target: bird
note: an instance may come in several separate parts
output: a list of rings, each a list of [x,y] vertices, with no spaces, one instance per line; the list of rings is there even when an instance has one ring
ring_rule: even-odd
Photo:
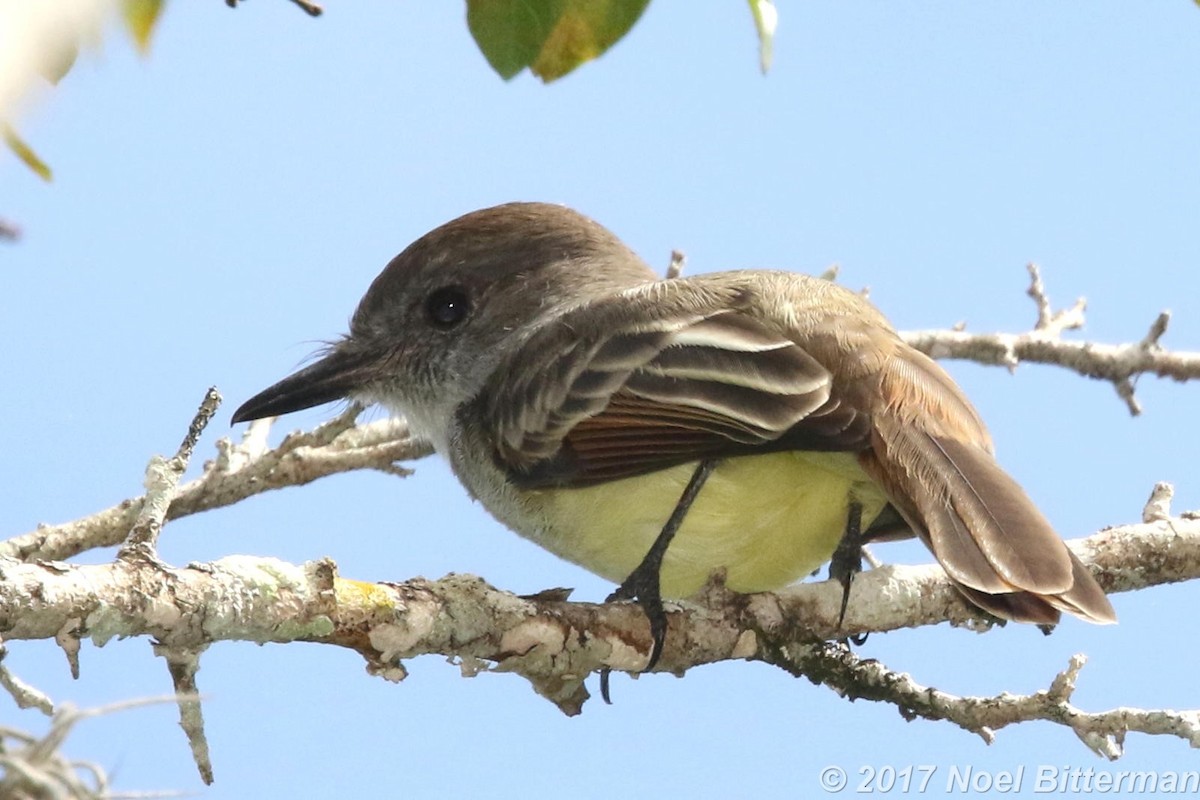
[[[372,283],[351,318],[348,334],[332,343],[317,360],[247,400],[233,415],[234,423],[284,414],[343,398],[382,406],[406,418],[412,431],[445,457],[466,491],[504,525],[568,561],[621,585],[611,599],[637,599],[647,609],[655,642],[648,664],[656,663],[666,631],[661,599],[686,599],[721,569],[727,588],[740,592],[773,591],[805,577],[829,560],[840,543],[905,534],[921,539],[968,602],[998,619],[1056,625],[1063,611],[1096,624],[1117,619],[1103,590],[1016,481],[996,461],[991,438],[977,411],[944,369],[904,341],[878,309],[862,296],[827,280],[786,271],[738,270],[662,279],[611,231],[567,206],[518,201],[471,212],[428,232],[397,255]]]

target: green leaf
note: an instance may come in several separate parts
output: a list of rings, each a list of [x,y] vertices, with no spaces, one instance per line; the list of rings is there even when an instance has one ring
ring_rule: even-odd
[[[570,72],[581,64],[602,54],[626,34],[643,12],[650,0],[467,0],[468,25],[474,38],[493,69],[507,81],[528,67],[545,82],[550,82]]]
[[[8,147],[33,171],[44,180],[48,182],[52,180],[52,169],[38,157],[36,153],[21,138],[9,124],[3,123],[3,138]]]
[[[565,0],[467,0],[467,16],[468,26],[477,44],[492,67],[503,79],[509,80],[533,63],[565,4]]]
[[[759,46],[760,68],[763,74],[767,73],[771,65],[773,57],[773,42],[778,20],[778,12],[771,0],[748,0],[750,6],[759,40]],[[1199,4],[1200,0],[1196,0]]]
[[[165,0],[122,0],[122,14],[126,27],[139,51],[144,55],[148,53],[150,46],[152,34],[162,12]]]
[[[531,68],[534,73],[547,83],[566,75],[580,65],[601,55],[624,36],[639,18],[650,0],[569,0]]]

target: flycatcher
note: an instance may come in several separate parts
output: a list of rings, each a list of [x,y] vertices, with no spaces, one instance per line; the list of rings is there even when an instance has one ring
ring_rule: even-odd
[[[1063,610],[1098,624],[1116,621],[1104,592],[1014,480],[996,464],[986,427],[959,388],[936,363],[904,343],[879,311],[861,297],[828,281],[785,272],[738,271],[662,280],[611,232],[567,207],[514,202],[467,214],[428,233],[392,260],[367,291],[351,320],[349,333],[314,363],[251,398],[234,413],[235,424],[348,397],[397,411],[446,458],[467,490],[504,524],[543,547],[614,582],[644,602],[655,629],[654,661],[664,633],[659,597],[683,598],[698,590],[715,569],[724,569],[728,588],[743,592],[775,590],[812,572],[829,558],[845,535],[867,535],[904,523],[925,543],[969,602],[1001,618],[1055,624]]]

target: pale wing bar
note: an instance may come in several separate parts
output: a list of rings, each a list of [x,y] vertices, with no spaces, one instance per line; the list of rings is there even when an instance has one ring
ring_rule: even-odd
[[[496,424],[499,460],[521,470],[557,457],[566,446],[609,476],[622,471],[618,461],[625,460],[631,472],[641,472],[732,448],[745,453],[745,448],[773,443],[805,420],[819,436],[843,434],[861,417],[832,398],[830,373],[794,342],[734,310],[721,308],[708,312],[675,313],[632,328],[593,326],[578,331],[569,316],[534,335],[522,352],[539,363],[525,363],[506,371],[514,393],[525,401],[489,409]],[[587,481],[599,479],[588,469]]]

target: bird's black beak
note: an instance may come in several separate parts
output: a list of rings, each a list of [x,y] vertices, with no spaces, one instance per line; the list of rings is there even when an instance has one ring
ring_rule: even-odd
[[[274,384],[243,403],[234,413],[232,419],[232,424],[268,417],[281,415],[346,398],[369,383],[376,372],[372,369],[377,360],[370,352],[351,349],[342,343],[316,362]]]

